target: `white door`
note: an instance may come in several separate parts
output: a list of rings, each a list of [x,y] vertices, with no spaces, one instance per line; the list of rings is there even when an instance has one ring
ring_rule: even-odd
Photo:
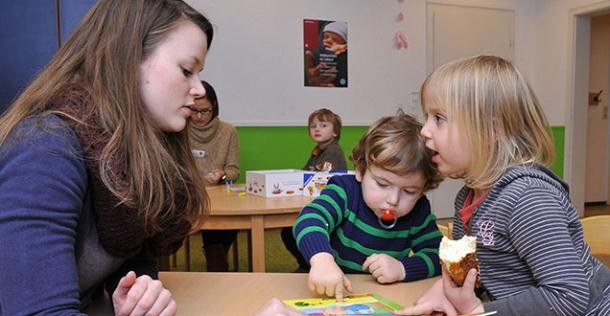
[[[429,73],[445,62],[459,58],[482,54],[490,54],[497,55],[512,61],[514,57],[514,11],[508,10],[473,7],[427,3],[427,69]],[[454,199],[457,192],[463,185],[463,181],[447,179],[438,188],[428,194],[432,205],[432,209],[438,218],[449,218],[454,216]]]

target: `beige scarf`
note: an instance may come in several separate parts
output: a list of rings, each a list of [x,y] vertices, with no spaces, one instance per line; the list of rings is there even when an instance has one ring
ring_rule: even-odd
[[[220,121],[218,117],[214,117],[209,123],[202,127],[196,126],[192,121],[189,125],[189,135],[195,143],[205,144],[210,142],[215,138],[220,126]]]

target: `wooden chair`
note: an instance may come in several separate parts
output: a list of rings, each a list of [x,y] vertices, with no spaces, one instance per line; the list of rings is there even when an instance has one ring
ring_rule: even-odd
[[[610,215],[601,215],[597,216],[593,216],[582,218],[581,221],[583,228],[584,238],[591,248],[593,255],[598,258],[608,266],[610,266]]]
[[[451,221],[447,223],[448,231],[448,238],[453,239],[452,235],[453,229],[453,221]]]
[[[452,239],[453,222],[451,221],[446,224],[438,224],[437,222],[437,225],[442,234],[446,237],[450,239]]]
[[[449,230],[447,225],[441,224],[437,224],[437,226],[443,235],[448,238],[451,238],[451,235],[449,234]]]
[[[190,273],[190,234],[185,239],[183,246],[185,266],[186,271]],[[232,271],[235,272],[239,271],[239,266],[238,243],[238,238],[236,238],[234,242],[231,246],[233,253],[233,261],[234,263]],[[171,268],[174,269],[177,267],[177,253],[171,256]]]

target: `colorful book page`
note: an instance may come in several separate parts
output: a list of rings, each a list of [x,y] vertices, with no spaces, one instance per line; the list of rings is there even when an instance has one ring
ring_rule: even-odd
[[[323,316],[336,315],[394,315],[393,311],[404,308],[402,306],[377,294],[360,294],[358,295],[352,295],[345,297],[343,302],[338,302],[333,298],[308,298],[285,300],[283,302],[292,307],[305,315]]]

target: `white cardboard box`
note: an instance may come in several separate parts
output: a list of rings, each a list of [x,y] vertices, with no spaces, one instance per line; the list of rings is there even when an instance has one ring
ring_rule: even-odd
[[[305,171],[303,175],[303,196],[319,196],[322,189],[326,186],[328,181],[332,176],[337,175],[354,174],[354,171],[340,172],[317,172]]]
[[[262,170],[246,171],[246,191],[250,194],[266,197],[270,197],[293,196],[302,195],[303,187],[303,175],[304,171],[293,169],[279,169],[277,170]]]

